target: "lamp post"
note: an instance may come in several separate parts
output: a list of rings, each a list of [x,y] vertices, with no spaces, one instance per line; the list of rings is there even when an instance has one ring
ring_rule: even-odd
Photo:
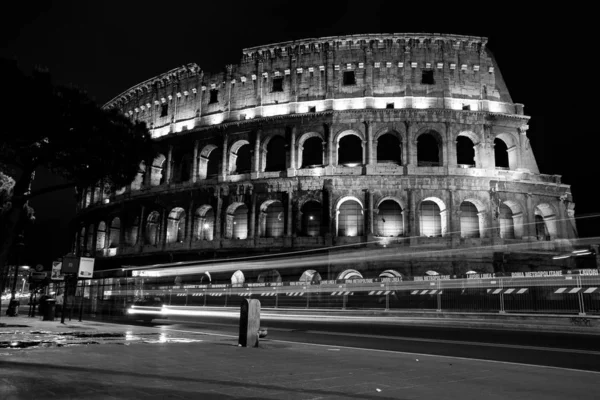
[[[18,302],[15,298],[16,292],[16,288],[18,277],[19,269],[23,269],[26,270],[30,267],[26,266],[19,267],[20,262],[22,249],[24,248],[24,237],[21,233],[17,238],[17,242],[15,245],[16,260],[16,264],[14,274],[11,291],[11,297],[8,308],[6,312],[8,316],[18,316]]]

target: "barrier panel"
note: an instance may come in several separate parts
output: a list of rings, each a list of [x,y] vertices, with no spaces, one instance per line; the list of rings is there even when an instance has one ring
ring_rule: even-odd
[[[103,280],[92,280],[89,294],[81,303],[86,314],[101,315],[112,317],[124,315],[125,309],[137,299],[147,297],[160,298],[165,305],[181,307],[236,307],[245,299],[258,299],[264,308],[331,309],[357,310],[362,309],[385,310],[422,310],[467,312],[518,313],[600,315],[600,276],[593,270],[589,273],[563,273],[559,271],[548,271],[541,273],[517,273],[513,276],[496,276],[492,274],[479,274],[475,277],[452,279],[448,276],[415,277],[409,280],[393,279],[367,279],[323,281],[319,283],[288,282],[237,284],[197,284],[175,285],[133,281],[140,278],[107,278]]]

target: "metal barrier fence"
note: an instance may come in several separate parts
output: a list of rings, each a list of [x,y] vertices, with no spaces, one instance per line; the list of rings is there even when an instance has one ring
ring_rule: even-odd
[[[360,309],[385,310],[427,310],[467,312],[563,314],[588,315],[600,314],[600,276],[565,275],[539,278],[512,277],[476,279],[464,279],[363,283],[354,282],[289,285],[280,284],[260,287],[238,287],[230,286],[213,288],[206,285],[202,287],[186,288],[180,285],[167,288],[150,285],[142,290],[144,296],[157,297],[164,305],[175,306],[238,307],[243,298],[258,298],[263,308],[339,309],[345,310]],[[132,303],[135,296],[140,296],[140,290],[127,283],[117,290],[104,291],[100,288],[90,290],[83,302],[84,312],[112,315],[123,314],[126,307]]]

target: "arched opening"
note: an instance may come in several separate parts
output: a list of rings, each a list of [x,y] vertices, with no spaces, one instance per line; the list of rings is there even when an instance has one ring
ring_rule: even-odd
[[[347,237],[361,236],[364,235],[364,217],[362,205],[358,202],[352,199],[348,199],[339,205],[337,213],[338,215],[338,236]]]
[[[85,191],[83,206],[85,208],[91,205],[91,203],[92,193],[91,188],[86,188]]]
[[[535,232],[537,240],[544,241],[553,240],[558,237],[558,232],[556,222],[556,215],[553,207],[546,203],[536,205],[534,214],[535,216]]]
[[[362,165],[363,161],[363,155],[362,140],[358,136],[354,135],[346,135],[339,140],[338,151],[338,165],[343,165],[351,167],[355,166]]]
[[[245,281],[245,277],[242,271],[238,270],[234,272],[231,277],[231,284],[234,285],[243,285]]]
[[[93,201],[94,203],[98,203],[101,202],[102,193],[100,185],[99,184],[94,187],[94,194]]]
[[[139,216],[136,217],[131,219],[126,229],[125,234],[125,244],[128,246],[134,246],[137,242],[138,238],[139,222]]]
[[[463,201],[460,207],[461,214],[460,215],[460,221],[461,237],[466,238],[480,238],[480,224],[479,213],[477,207],[472,203],[468,201]]]
[[[420,212],[420,230],[421,236],[430,237],[438,237],[442,236],[441,222],[442,222],[441,216],[441,212],[440,208],[436,202],[430,200],[426,200],[421,203]]]
[[[159,154],[153,161],[151,168],[151,186],[157,186],[164,183],[166,179],[166,175],[163,171],[164,164],[166,159],[164,155]]]
[[[109,248],[117,248],[119,247],[120,237],[120,231],[121,225],[120,218],[116,217],[112,220],[112,221],[110,225],[109,240],[108,245]]]
[[[266,147],[266,162],[265,171],[280,171],[286,169],[286,146],[285,139],[281,136],[274,136],[268,143]]]
[[[361,273],[356,270],[352,269],[347,269],[339,274],[337,278],[339,280],[340,280],[364,279]]]
[[[197,209],[194,218],[194,240],[213,240],[214,228],[214,211],[212,207],[208,205],[206,205]]]
[[[385,200],[379,205],[378,209],[376,229],[377,236],[391,237],[402,236],[404,233],[403,210],[397,202],[392,200]]]
[[[236,239],[246,239],[248,235],[248,207],[244,204],[238,203],[233,205],[232,205],[228,211],[227,220],[227,228],[226,237]]]
[[[243,144],[237,151],[235,161],[235,168],[231,173],[238,174],[243,174],[250,173],[251,169],[251,149],[249,144]]]
[[[281,276],[278,271],[273,269],[274,270],[270,270],[263,272],[259,273],[257,280],[258,283],[282,282],[282,280]]]
[[[417,158],[418,166],[442,166],[442,143],[437,132],[430,131],[419,135],[417,142]]]
[[[549,241],[550,239],[550,235],[547,227],[545,223],[544,218],[540,215],[536,214],[535,217],[535,222],[536,236],[537,240],[542,241]]]
[[[401,281],[402,279],[402,274],[395,270],[393,270],[389,269],[391,270],[386,270],[379,274],[379,277],[382,278],[400,278]]]
[[[504,239],[515,239],[515,234],[513,217],[513,213],[511,209],[505,204],[501,203],[499,210],[500,237]]]
[[[313,283],[317,284],[321,282],[322,279],[320,274],[317,271],[313,270],[308,270],[304,271],[299,280],[300,282],[309,283]]]
[[[494,148],[495,164],[496,168],[503,169],[509,169],[509,162],[508,149],[506,143],[502,139],[496,138],[494,141]]]
[[[214,150],[216,151],[211,151],[208,158],[206,168],[206,179],[214,179],[218,177],[219,171],[219,162],[220,160],[219,155],[219,151]]]
[[[474,145],[470,138],[465,136],[459,136],[456,141],[457,159],[457,164],[462,166],[469,167],[476,167],[475,156],[475,152]]]
[[[198,180],[212,179],[217,177],[219,173],[219,151],[217,150],[217,146],[210,144],[212,145],[206,145],[200,152],[198,158]]]
[[[268,201],[261,206],[260,225],[260,237],[282,237],[284,232],[284,222],[285,218],[283,204],[279,201]]]
[[[397,136],[396,136],[391,133],[387,133],[379,137],[377,141],[377,163],[388,163],[401,164],[401,152],[400,141]]]
[[[88,227],[86,234],[87,235],[85,245],[85,250],[87,253],[91,253],[93,249],[94,245],[93,241],[94,225],[95,224],[90,224]]]
[[[301,153],[302,157],[302,163],[301,168],[310,168],[319,166],[323,165],[323,140],[319,137],[311,137],[304,142]]]
[[[173,181],[176,183],[180,183],[187,182],[191,179],[192,157],[188,154],[186,154],[181,157],[181,161],[177,166],[175,172]]]
[[[145,243],[151,245],[157,245],[159,240],[160,214],[156,211],[154,211],[149,214],[146,224],[145,239]]]
[[[322,235],[322,227],[321,223],[322,219],[322,209],[321,204],[315,201],[308,201],[302,206],[301,210],[302,216],[301,226],[302,236],[308,236],[313,237]]]
[[[515,239],[522,239],[524,235],[523,210],[519,203],[513,200],[502,200],[499,211],[500,223],[500,230],[501,236],[503,232],[502,228],[502,224],[506,224],[506,230],[505,230],[507,237],[505,238],[510,238],[510,224],[512,220],[513,235]],[[503,222],[502,216],[503,212],[505,217]],[[512,216],[511,220],[508,220],[509,216]],[[507,207],[508,211],[503,207],[503,206]]]
[[[182,243],[186,236],[186,214],[183,208],[178,207],[172,209],[168,216],[167,223],[167,230],[166,243]]]
[[[98,226],[96,236],[96,250],[101,250],[105,249],[106,241],[106,225],[104,221],[103,221],[98,224]]]

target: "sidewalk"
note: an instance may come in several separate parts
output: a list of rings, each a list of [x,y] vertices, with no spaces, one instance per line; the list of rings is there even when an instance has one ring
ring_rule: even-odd
[[[395,398],[528,399],[595,398],[594,391],[600,378],[598,374],[568,370],[432,356],[262,340],[259,348],[238,348],[236,337],[169,330],[161,328],[112,324],[92,321],[61,323],[25,317],[1,318],[8,326],[0,327],[2,343],[10,336],[13,340],[80,332],[89,335],[65,340],[62,346],[0,349],[0,399],[212,399],[391,399]]]

